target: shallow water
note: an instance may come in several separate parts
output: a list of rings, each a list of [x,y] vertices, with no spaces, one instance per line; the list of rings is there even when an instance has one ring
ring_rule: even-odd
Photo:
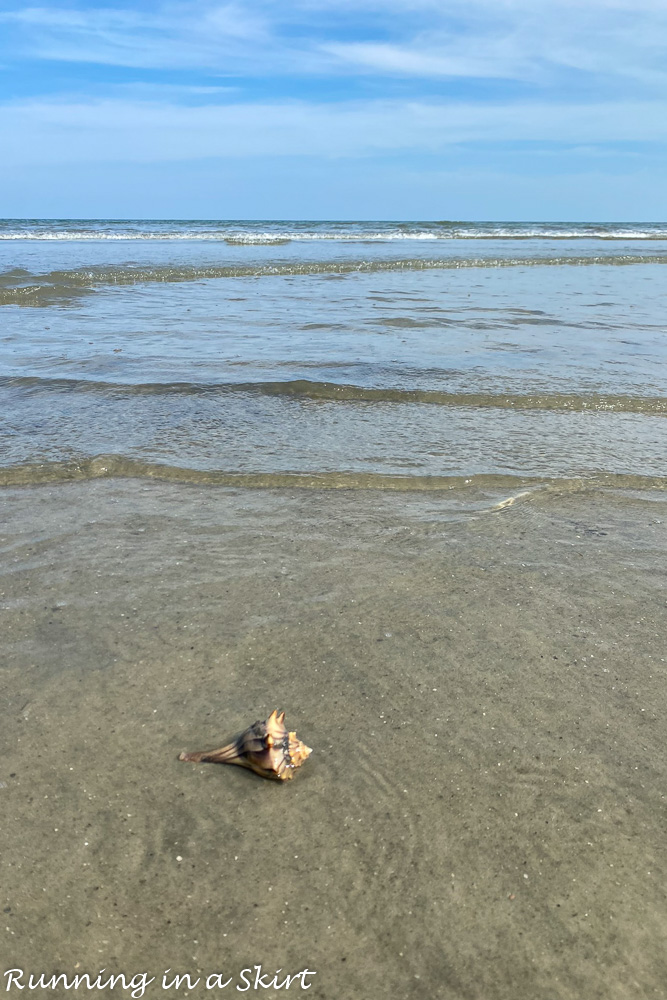
[[[223,971],[235,996],[243,968],[316,972],[308,996],[338,1000],[428,997],[446,1000],[616,1000],[667,996],[665,803],[667,690],[665,634],[667,395],[663,226],[500,224],[13,222],[0,223],[0,608],[5,654],[0,665],[0,820],[4,940],[0,968],[34,972],[154,974],[146,996],[207,996],[205,977]],[[240,769],[178,762],[180,750],[213,747],[276,707],[314,752],[290,784],[272,784]],[[159,984],[166,968],[201,982],[168,989]],[[280,997],[287,991],[260,987],[250,995]],[[59,986],[49,996],[82,996]]]
[[[5,223],[0,230],[0,300],[4,322],[0,354],[0,399],[7,419],[0,434],[2,481],[51,480],[74,463],[91,473],[98,456],[141,475],[158,463],[170,477],[237,474],[321,476],[403,476],[407,489],[427,478],[496,475],[553,478],[629,474],[652,478],[664,476],[666,391],[665,282],[667,231],[659,226],[590,226],[327,223]]]
[[[625,1000],[629,996],[666,996],[665,720],[667,713],[664,499],[660,493],[551,492],[492,506],[481,493],[464,506],[457,494],[257,490],[112,480],[4,489],[1,584],[4,643],[1,813],[7,967],[36,971],[148,972],[159,977],[146,996],[173,995],[158,985],[164,969],[204,976],[225,970],[238,986],[243,968],[316,972],[310,996],[340,1000],[413,997]],[[287,709],[287,721],[315,751],[290,784],[278,786],[237,768],[181,763],[180,750],[214,747],[276,706]],[[208,995],[203,982],[187,995]]]

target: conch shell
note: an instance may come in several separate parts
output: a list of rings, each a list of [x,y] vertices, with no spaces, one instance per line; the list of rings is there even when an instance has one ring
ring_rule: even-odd
[[[207,762],[235,764],[251,769],[262,777],[284,781],[292,778],[296,769],[305,761],[313,750],[297,739],[295,732],[288,732],[284,725],[284,711],[279,714],[275,709],[266,721],[257,721],[237,736],[228,744],[217,750],[196,752],[182,752],[178,759],[195,763]]]

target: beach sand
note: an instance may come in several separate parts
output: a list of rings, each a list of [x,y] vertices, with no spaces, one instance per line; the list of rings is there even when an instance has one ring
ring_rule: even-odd
[[[665,495],[538,491],[501,509],[448,495],[367,491],[247,490],[110,479],[3,490],[0,593],[3,627],[0,788],[2,938],[0,971],[151,974],[146,996],[237,995],[240,970],[260,964],[264,973],[314,970],[308,992],[293,985],[288,994],[340,1000],[419,998],[457,1000],[615,1000],[667,996],[667,732]],[[241,768],[179,763],[182,749],[213,748],[274,708],[286,709],[288,725],[315,751],[290,783],[270,783]],[[191,990],[160,987],[165,969],[202,978]],[[225,990],[205,990],[205,977],[220,971],[234,980]],[[83,992],[13,989],[8,995],[76,996]],[[248,995],[283,996],[288,991],[259,988]],[[130,996],[118,988],[87,995]]]

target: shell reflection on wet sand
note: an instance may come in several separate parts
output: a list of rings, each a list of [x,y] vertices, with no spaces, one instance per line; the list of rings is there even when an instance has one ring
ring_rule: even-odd
[[[285,713],[274,710],[266,721],[257,721],[235,737],[231,742],[217,750],[196,752],[182,752],[178,759],[195,763],[206,762],[235,764],[251,769],[262,777],[283,781],[292,778],[296,770],[307,758],[313,750],[297,739],[295,732],[288,732],[284,724]]]

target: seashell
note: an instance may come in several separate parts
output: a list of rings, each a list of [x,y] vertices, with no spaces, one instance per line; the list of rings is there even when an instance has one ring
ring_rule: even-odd
[[[284,724],[285,713],[274,710],[266,721],[257,721],[235,737],[230,743],[217,750],[196,752],[182,752],[178,759],[197,763],[204,762],[235,764],[251,769],[263,777],[283,781],[292,778],[296,769],[307,759],[313,750],[297,739],[295,732],[288,732]]]

